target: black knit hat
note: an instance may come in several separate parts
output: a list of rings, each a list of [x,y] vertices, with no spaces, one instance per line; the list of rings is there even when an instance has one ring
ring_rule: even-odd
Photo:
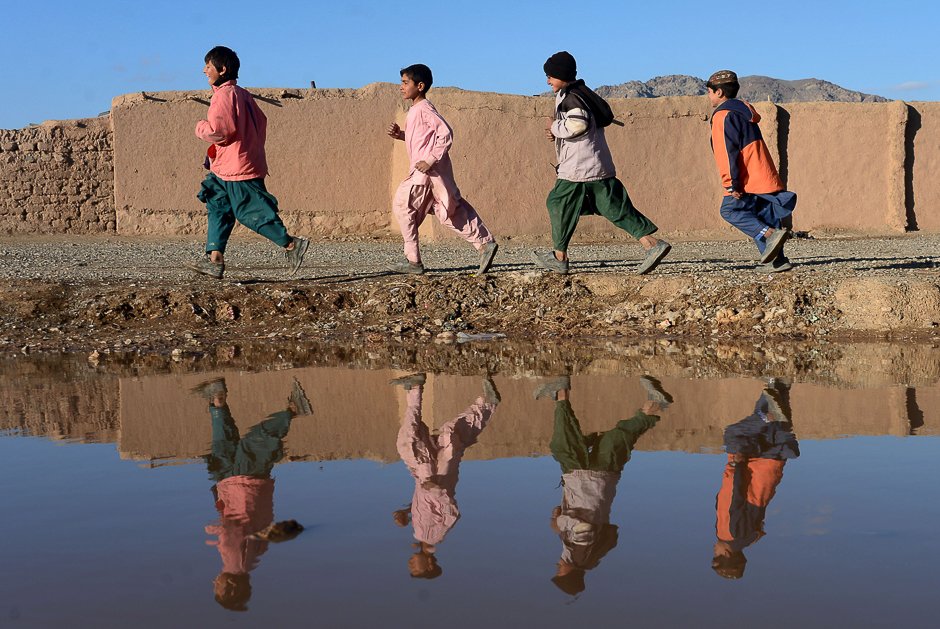
[[[577,70],[575,58],[571,54],[566,51],[561,51],[554,54],[548,58],[543,67],[544,71],[546,75],[564,81],[575,81],[577,74]]]

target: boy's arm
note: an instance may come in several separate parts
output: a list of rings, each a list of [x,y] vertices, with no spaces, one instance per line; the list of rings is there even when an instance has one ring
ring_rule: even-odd
[[[234,91],[227,93],[220,91],[213,96],[207,115],[207,120],[200,120],[196,126],[196,136],[203,140],[215,144],[226,145],[232,142],[236,137],[237,130],[235,112],[235,95]]]
[[[563,114],[561,118],[556,120],[552,123],[551,130],[552,134],[557,138],[564,139],[572,139],[577,137],[586,133],[589,127],[590,113],[573,94],[569,94],[561,103],[560,110]]]
[[[729,192],[744,192],[740,180],[739,160],[740,154],[740,140],[742,136],[742,130],[740,126],[740,116],[731,115],[723,111],[724,115],[714,121],[712,128],[712,142],[716,163],[723,188]]]
[[[429,169],[438,161],[442,159],[452,145],[453,139],[452,133],[450,129],[443,119],[435,115],[423,115],[423,122],[434,129],[435,138],[434,143],[427,158],[423,160],[427,164]]]

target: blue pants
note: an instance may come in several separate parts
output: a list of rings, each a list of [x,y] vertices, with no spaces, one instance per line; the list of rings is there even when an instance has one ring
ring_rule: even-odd
[[[723,219],[750,237],[754,240],[760,253],[763,254],[766,247],[766,240],[759,235],[762,230],[768,227],[775,229],[779,228],[782,220],[791,214],[795,208],[797,198],[795,193],[787,191],[782,191],[777,193],[765,194],[744,194],[740,200],[730,196],[725,196],[721,204],[720,213]]]

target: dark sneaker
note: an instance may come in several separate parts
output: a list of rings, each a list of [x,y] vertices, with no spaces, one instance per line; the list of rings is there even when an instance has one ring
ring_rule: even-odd
[[[636,269],[636,273],[641,275],[649,273],[657,267],[662,260],[671,250],[671,246],[667,241],[660,240],[657,244],[647,251],[645,258]]]
[[[775,259],[781,251],[784,244],[789,237],[790,233],[787,228],[782,227],[775,230],[766,243],[765,249],[759,261],[763,264]]]
[[[569,261],[560,261],[556,259],[553,252],[551,251],[541,253],[533,250],[530,255],[532,261],[542,268],[556,273],[565,274],[569,273]]]
[[[386,266],[388,270],[396,273],[405,274],[420,275],[425,273],[425,268],[421,262],[413,263],[407,260],[392,263]]]
[[[313,413],[311,404],[298,380],[294,378],[292,387],[292,391],[289,398],[289,403],[295,410],[296,415],[310,415]]]
[[[426,373],[421,372],[394,379],[389,381],[389,384],[398,386],[402,386],[406,390],[410,390],[415,387],[424,385],[426,381]]]
[[[498,244],[494,241],[487,243],[480,249],[480,263],[479,268],[476,274],[478,276],[485,274],[490,268],[494,258],[498,250]]]
[[[537,400],[546,398],[550,398],[554,399],[558,391],[570,389],[570,376],[562,376],[549,381],[536,388],[533,393],[533,398]]]
[[[648,400],[655,403],[665,410],[670,406],[673,401],[672,396],[664,390],[659,380],[651,376],[645,375],[640,377],[640,383],[646,392]]]
[[[782,254],[780,254],[770,262],[765,263],[758,266],[758,270],[763,273],[769,274],[789,271],[793,269],[793,266],[788,259]]]
[[[309,240],[301,237],[294,237],[293,241],[295,245],[293,249],[285,251],[285,255],[288,263],[291,268],[289,276],[294,276],[302,264],[304,256],[308,249],[309,245]]]
[[[190,392],[204,398],[210,402],[220,395],[228,393],[224,377],[215,379],[206,381],[201,383],[190,389]]]
[[[483,379],[483,385],[484,397],[487,403],[494,405],[501,403],[501,397],[495,386],[495,384],[489,376],[488,376]]]
[[[258,540],[268,542],[278,543],[291,540],[298,536],[305,528],[294,519],[274,523],[259,531],[249,536],[252,540]]]
[[[207,254],[201,258],[190,262],[186,264],[187,267],[197,273],[209,276],[218,279],[222,279],[224,272],[224,263],[217,263],[211,262]]]

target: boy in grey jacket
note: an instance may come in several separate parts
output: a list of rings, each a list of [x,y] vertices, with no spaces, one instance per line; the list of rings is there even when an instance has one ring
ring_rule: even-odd
[[[587,103],[569,88],[582,81],[576,81],[576,60],[567,51],[561,51],[548,58],[543,67],[549,84],[556,96],[554,118],[546,130],[546,137],[554,142],[558,162],[556,183],[546,201],[552,229],[554,252],[532,252],[532,260],[544,269],[564,274],[569,270],[568,247],[581,215],[601,215],[639,240],[647,253],[635,272],[645,274],[653,270],[672,248],[668,243],[652,236],[658,228],[634,207],[623,185],[616,177],[616,171],[603,129],[597,123]]]

